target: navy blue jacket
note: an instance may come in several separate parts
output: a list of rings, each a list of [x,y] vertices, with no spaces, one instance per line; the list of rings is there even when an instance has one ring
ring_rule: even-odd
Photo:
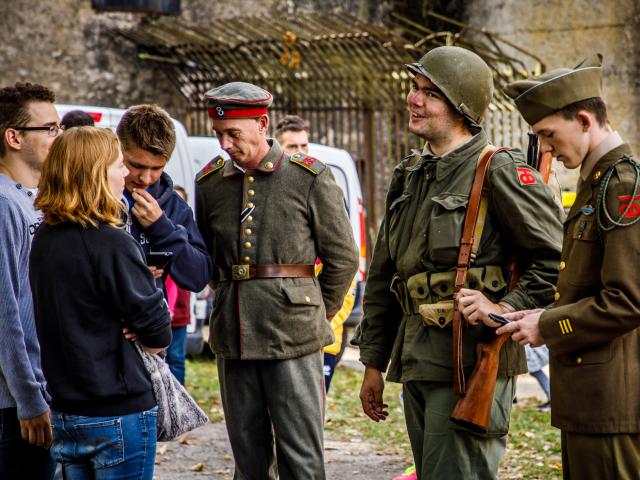
[[[158,202],[164,214],[155,222],[145,229],[131,212],[134,205],[130,195],[126,195],[128,206],[128,213],[126,223],[126,229],[140,244],[145,253],[151,251],[158,252],[169,251],[173,253],[169,271],[165,270],[165,275],[170,274],[175,283],[182,289],[197,292],[203,289],[207,284],[211,276],[212,266],[209,255],[201,235],[196,225],[192,209],[173,189],[173,183],[168,174],[163,172],[158,182],[151,186],[148,191]],[[157,285],[162,288],[164,282],[156,278]]]

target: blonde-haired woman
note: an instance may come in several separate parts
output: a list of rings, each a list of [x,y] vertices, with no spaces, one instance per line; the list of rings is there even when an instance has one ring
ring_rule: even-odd
[[[37,331],[41,347],[42,365],[52,399],[51,405],[54,440],[51,452],[56,460],[62,462],[66,479],[152,479],[156,446],[156,404],[149,379],[133,343],[124,337],[123,328],[130,330],[147,349],[157,351],[167,346],[171,341],[170,316],[163,297],[145,263],[140,246],[121,228],[123,209],[121,198],[127,169],[124,165],[117,136],[107,128],[83,127],[68,130],[54,141],[43,168],[36,205],[43,213],[44,221],[35,234],[30,262],[30,276],[34,297]]]

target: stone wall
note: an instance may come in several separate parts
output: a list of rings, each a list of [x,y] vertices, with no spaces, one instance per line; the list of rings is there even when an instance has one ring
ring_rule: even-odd
[[[632,146],[636,152],[640,152],[640,134],[637,127],[637,120],[640,115],[640,54],[637,49],[640,42],[640,3],[636,0],[531,0],[525,1],[503,0],[475,0],[467,5],[466,20],[473,25],[485,27],[540,57],[549,69],[561,66],[573,67],[585,57],[598,52],[604,55],[604,95],[609,108],[610,122]]]
[[[180,117],[186,112],[186,103],[176,88],[161,72],[137,60],[135,46],[109,33],[113,26],[133,27],[143,18],[144,14],[99,13],[92,9],[90,0],[22,0],[17,3],[2,0],[0,4],[0,40],[3,46],[0,50],[0,85],[12,84],[18,81],[28,81],[45,84],[56,92],[58,102],[123,108],[136,103],[154,102],[163,105],[173,116]],[[286,8],[286,2],[245,0],[226,2],[203,0],[182,0],[182,19],[189,22],[205,24],[250,12],[255,15],[267,15],[274,4],[281,4],[279,8]]]

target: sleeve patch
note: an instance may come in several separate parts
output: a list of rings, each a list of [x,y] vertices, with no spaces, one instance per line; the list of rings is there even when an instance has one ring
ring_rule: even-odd
[[[632,200],[632,195],[626,195],[624,196],[619,196],[620,206],[619,211],[621,215],[624,215],[624,218],[635,218],[640,216],[640,195],[634,196]]]
[[[519,182],[521,186],[526,186],[538,184],[536,178],[531,171],[529,167],[516,167]]]

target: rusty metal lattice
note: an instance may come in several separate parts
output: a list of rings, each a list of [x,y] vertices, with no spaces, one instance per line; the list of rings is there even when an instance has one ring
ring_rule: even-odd
[[[405,97],[411,78],[402,65],[415,61],[430,49],[440,45],[457,45],[472,49],[486,60],[493,70],[497,87],[515,77],[522,77],[541,70],[543,65],[537,58],[488,31],[453,21],[432,12],[429,17],[448,26],[447,31],[436,31],[395,14],[391,18],[393,24],[384,27],[367,24],[345,14],[312,15],[294,18],[243,17],[214,22],[210,28],[195,27],[173,19],[162,18],[143,22],[136,28],[117,32],[137,45],[139,59],[152,62],[165,72],[188,102],[192,110],[184,120],[191,134],[211,135],[202,94],[210,88],[231,81],[245,81],[259,85],[273,92],[272,126],[285,114],[298,114],[310,121],[312,141],[346,149],[355,159],[360,172],[368,215],[369,232],[374,235],[382,216],[387,185],[394,165],[413,147],[419,147],[419,139],[408,133]],[[486,129],[495,144],[521,146],[527,128],[498,87],[486,118]]]

